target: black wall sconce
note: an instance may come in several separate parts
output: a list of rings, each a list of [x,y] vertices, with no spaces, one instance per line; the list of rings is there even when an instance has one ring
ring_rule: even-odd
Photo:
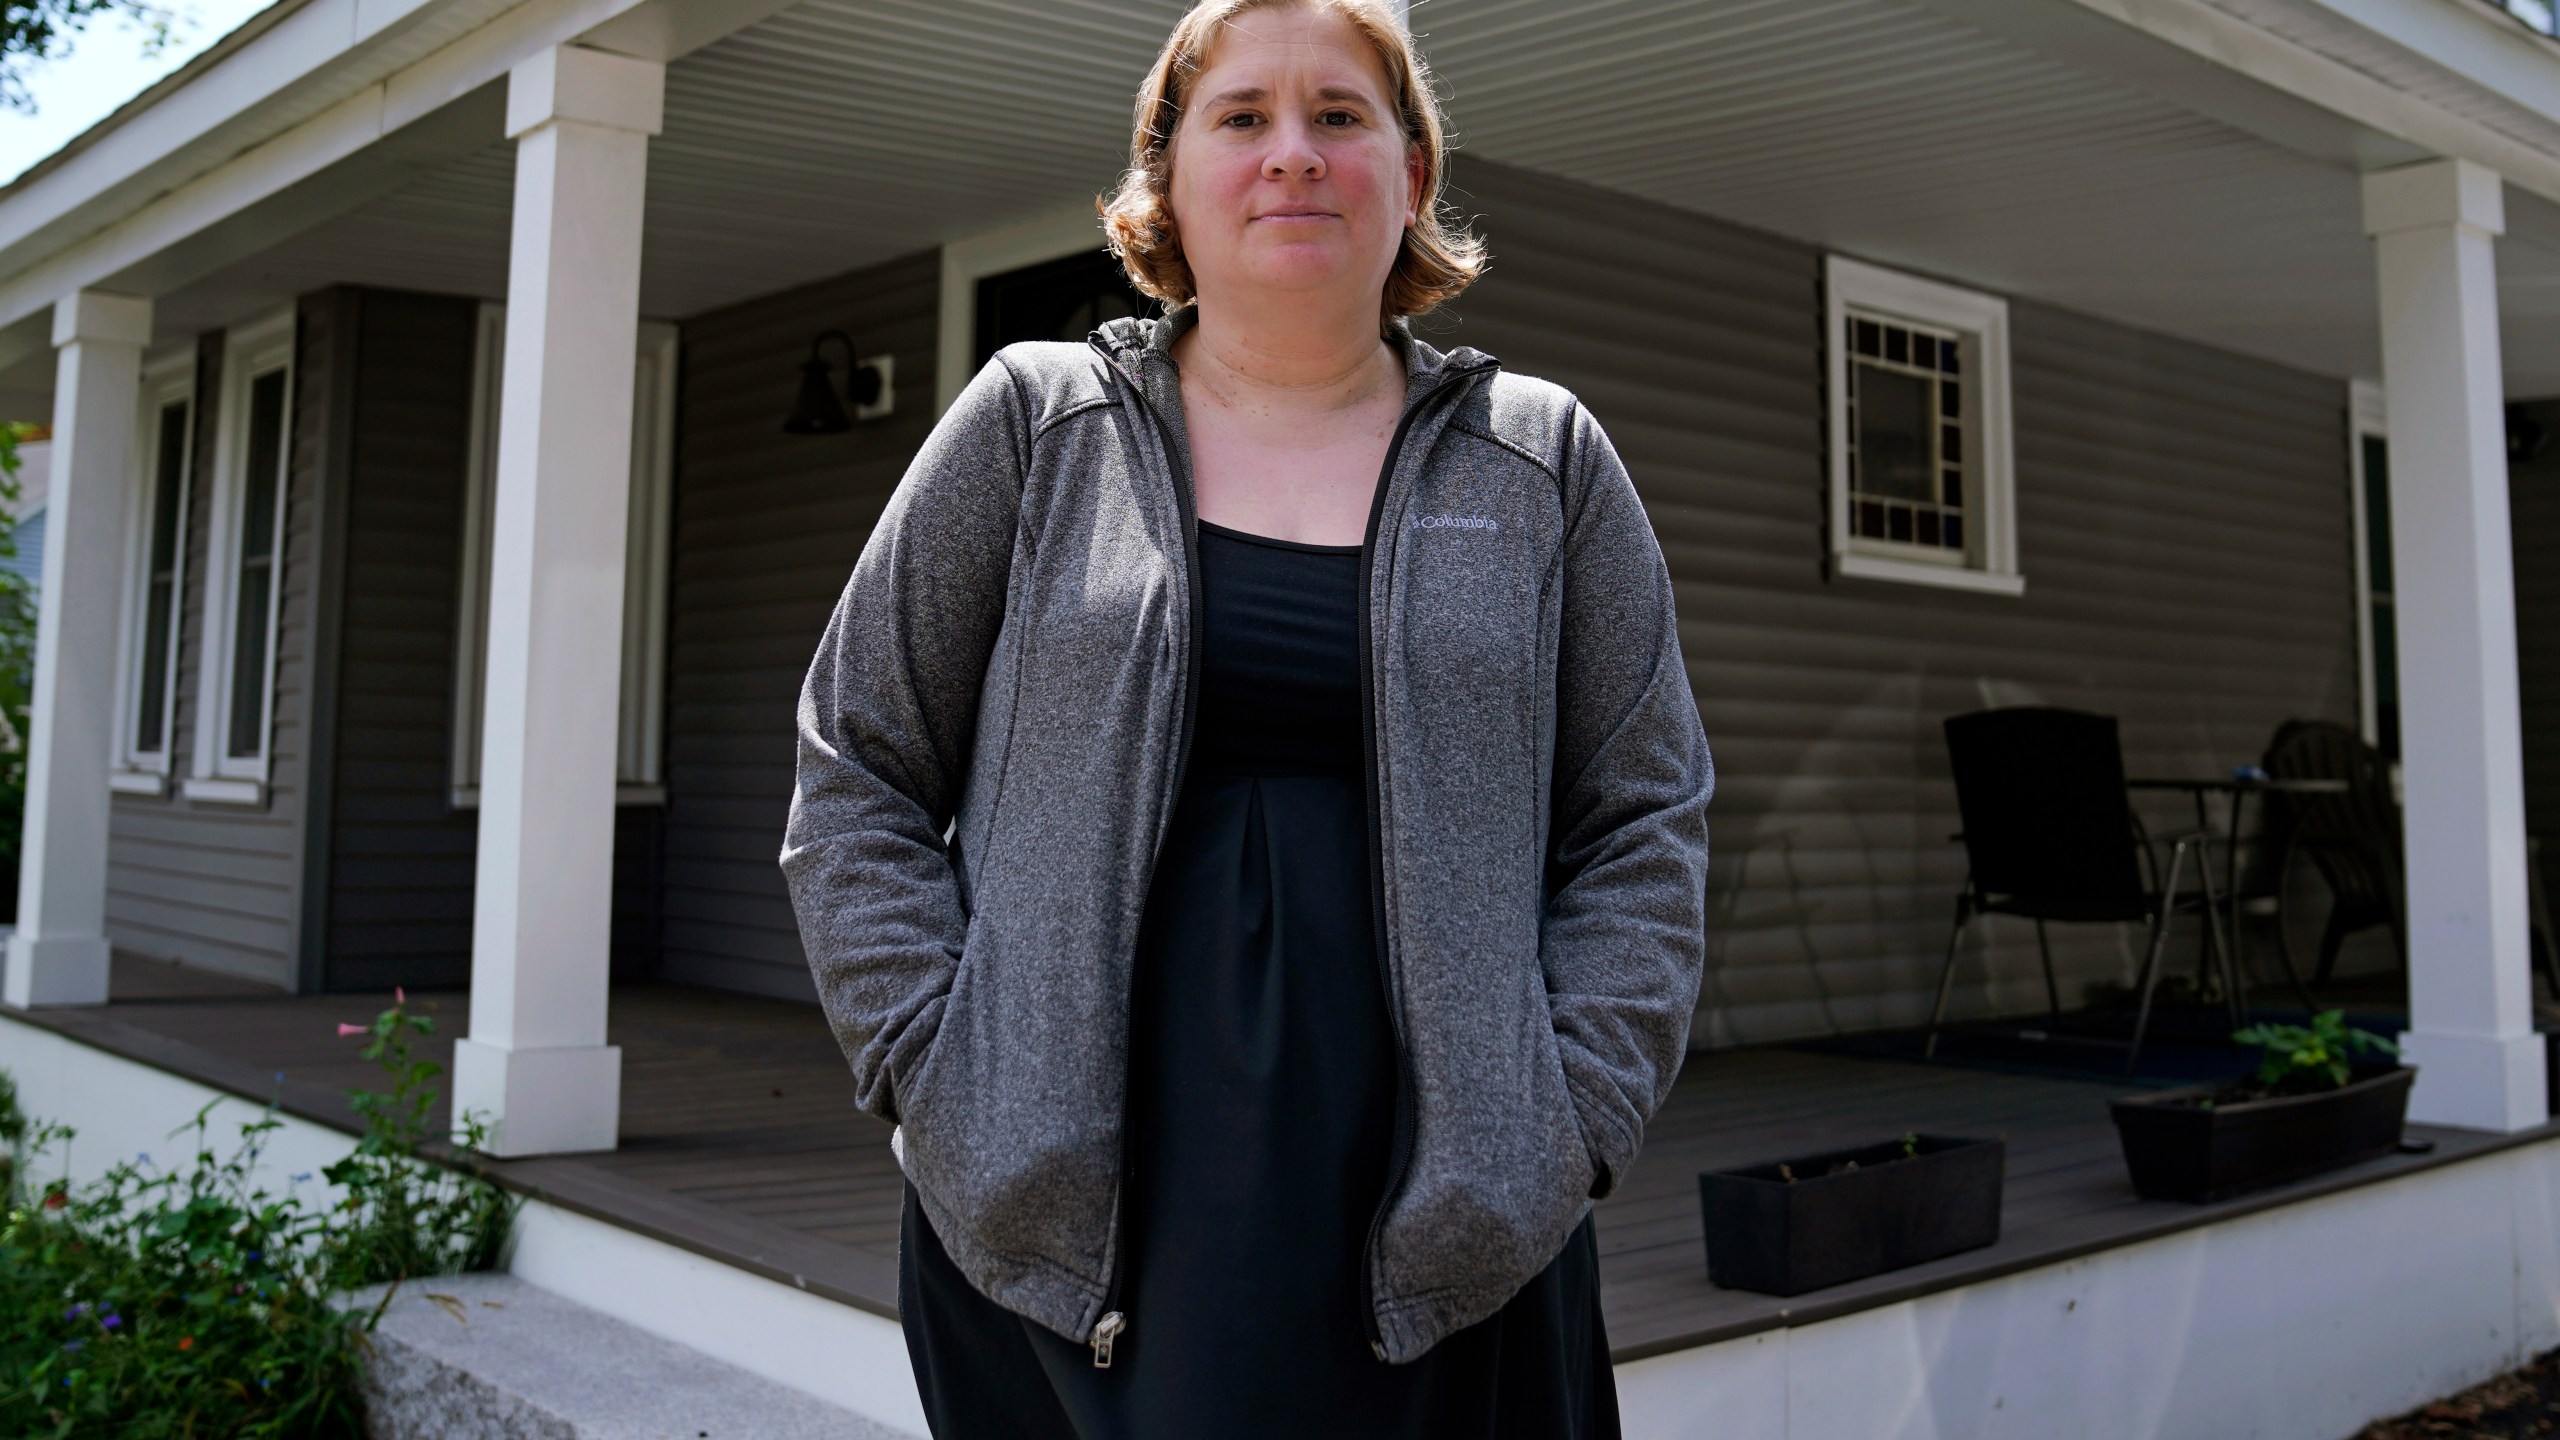
[[[802,372],[798,400],[782,428],[785,433],[804,435],[838,434],[850,430],[856,421],[880,418],[893,412],[893,356],[858,357],[850,337],[843,330],[829,329],[814,338]],[[820,352],[830,339],[842,347],[848,367],[844,398],[839,400],[832,377],[832,367]]]

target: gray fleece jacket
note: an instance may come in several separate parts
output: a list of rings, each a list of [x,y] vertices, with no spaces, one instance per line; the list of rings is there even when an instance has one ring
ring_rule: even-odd
[[[1197,316],[1187,308],[1162,320],[1112,320],[1084,343],[1021,343],[998,352],[933,429],[868,539],[814,659],[798,706],[798,781],[781,858],[819,995],[868,1111],[899,1125],[900,1161],[944,1247],[978,1290],[1108,1359],[1113,1338],[1148,1321],[1118,1308],[1128,999],[1141,915],[1188,751],[1202,631],[1187,439],[1171,340]],[[1628,476],[1598,424],[1571,394],[1465,347],[1439,352],[1396,323],[1409,392],[1363,544],[1373,906],[1402,1066],[1389,1183],[1364,1253],[1376,1353],[1400,1364],[1495,1310],[1548,1264],[1590,1207],[1623,1177],[1680,1064],[1703,965],[1710,755],[1683,666],[1665,562]]]

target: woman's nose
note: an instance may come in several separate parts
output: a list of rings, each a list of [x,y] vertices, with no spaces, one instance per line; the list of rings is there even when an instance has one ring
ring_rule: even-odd
[[[1321,178],[1324,172],[1324,160],[1320,148],[1315,144],[1311,124],[1302,117],[1285,117],[1275,121],[1271,128],[1271,145],[1264,162],[1263,172],[1267,178]]]

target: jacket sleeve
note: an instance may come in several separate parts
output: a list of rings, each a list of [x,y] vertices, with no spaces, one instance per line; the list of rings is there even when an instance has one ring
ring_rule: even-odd
[[[798,701],[796,782],[780,859],[822,1008],[853,1070],[860,1107],[894,1124],[898,1119],[896,1090],[935,1034],[968,926],[946,836],[966,773],[986,666],[1002,621],[1028,447],[1028,429],[1011,373],[1000,357],[982,369],[934,428],[897,486],[858,557],[809,670]]]
[[[1611,1194],[1638,1149],[1645,1124],[1667,1096],[1683,1057],[1705,959],[1706,808],[1714,786],[1711,757],[1680,650],[1671,584],[1661,550],[1626,471],[1596,420],[1577,403],[1568,463],[1552,809],[1541,957],[1562,1064],[1595,1169],[1592,1197]]]

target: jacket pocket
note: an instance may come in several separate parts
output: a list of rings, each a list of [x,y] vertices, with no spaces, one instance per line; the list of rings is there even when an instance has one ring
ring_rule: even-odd
[[[1571,1140],[1564,1158],[1569,1162],[1578,1157],[1579,1166],[1566,1164],[1571,1193],[1579,1199],[1595,1198],[1601,1187],[1602,1164],[1598,1147],[1593,1142],[1589,1123],[1584,1114],[1584,1103],[1574,1089],[1562,1062],[1562,1040],[1549,1021],[1541,1040],[1544,1063],[1554,1085],[1553,1093],[1561,1110],[1555,1127]]]

